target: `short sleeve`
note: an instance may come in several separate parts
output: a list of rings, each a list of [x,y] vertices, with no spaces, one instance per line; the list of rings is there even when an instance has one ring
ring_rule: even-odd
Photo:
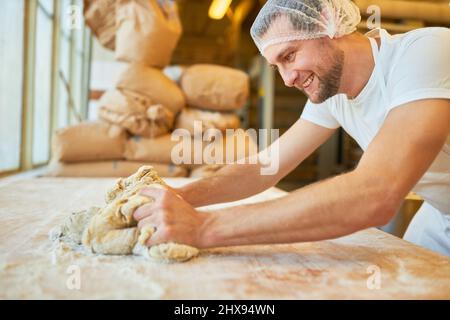
[[[336,119],[332,114],[329,109],[326,102],[319,104],[315,104],[308,100],[301,115],[301,118],[309,121],[320,126],[325,127],[331,129],[335,129],[341,126]]]
[[[396,107],[416,100],[437,98],[450,99],[450,60],[449,56],[450,48],[450,30],[443,28],[434,28],[412,40],[406,40],[405,46],[394,67],[390,78],[387,87],[390,92],[390,102],[388,108],[389,110]]]

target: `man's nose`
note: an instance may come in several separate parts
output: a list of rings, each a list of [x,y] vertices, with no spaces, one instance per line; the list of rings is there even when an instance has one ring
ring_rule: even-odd
[[[294,86],[298,75],[296,71],[286,71],[282,76],[284,82],[287,87],[292,87]]]

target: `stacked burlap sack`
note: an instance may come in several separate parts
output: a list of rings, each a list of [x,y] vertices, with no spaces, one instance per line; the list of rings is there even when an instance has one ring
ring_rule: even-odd
[[[143,164],[150,164],[156,167],[161,176],[186,176],[191,169],[191,176],[200,177],[211,175],[225,164],[248,156],[257,152],[256,143],[242,129],[226,134],[227,129],[238,129],[240,125],[239,117],[235,112],[243,107],[248,97],[248,77],[244,72],[227,67],[212,65],[194,65],[185,69],[180,80],[180,85],[170,79],[159,69],[133,63],[124,70],[114,88],[104,93],[99,103],[99,114],[100,122],[79,124],[56,131],[53,140],[53,157],[50,175],[59,176],[125,176]],[[190,154],[186,161],[179,163],[175,161],[172,152],[182,141],[171,137],[174,129],[183,129],[190,134],[189,139],[191,147],[182,151]],[[194,136],[194,121],[199,121],[202,133],[211,128],[218,129],[223,136],[212,143],[203,140],[203,136]],[[221,150],[222,156],[215,158],[216,162],[212,163],[204,157],[203,150],[213,144],[213,149]],[[200,143],[201,151],[194,154],[195,147]],[[232,156],[226,160],[227,151]]]
[[[84,0],[84,15],[86,23],[90,28],[92,32],[102,45],[109,49],[114,50],[116,59],[127,62],[135,62],[161,68],[169,64],[173,52],[182,33],[182,28],[175,1],[169,0]]]
[[[53,156],[49,175],[70,177],[77,176],[112,177],[128,175],[144,164],[151,164],[164,177],[187,176],[188,170],[192,170],[192,176],[201,177],[210,175],[227,163],[256,153],[256,143],[248,137],[242,129],[231,135],[225,135],[226,129],[235,129],[239,127],[239,117],[231,110],[238,110],[245,102],[248,90],[245,72],[219,66],[194,66],[187,69],[181,80],[182,88],[163,74],[161,70],[136,64],[130,64],[120,77],[114,89],[110,90],[103,95],[99,104],[99,112],[100,122],[87,122],[57,130],[53,138]],[[222,157],[215,163],[209,163],[203,156],[203,150],[210,144],[201,137],[194,137],[194,121],[200,121],[202,131],[214,127],[224,134],[223,138],[214,141],[214,148],[222,151]],[[175,164],[172,154],[173,149],[180,145],[180,140],[171,139],[174,128],[184,129],[191,134],[189,138],[191,147],[183,151],[191,154],[187,161]],[[199,138],[201,146],[200,156],[193,154]],[[238,80],[223,82],[228,79],[242,78],[240,86],[233,87]],[[192,107],[185,108],[186,100],[191,101]],[[202,70],[206,70],[212,76],[206,77]],[[227,152],[232,155],[231,159],[226,159]],[[197,74],[192,75],[192,70],[200,70]],[[186,86],[186,92],[181,91]],[[220,75],[213,78],[213,74]]]
[[[99,118],[109,123],[121,126],[125,129],[132,135],[137,135],[146,138],[154,138],[169,133],[173,128],[175,117],[185,107],[185,98],[183,93],[176,83],[170,79],[159,69],[152,67],[145,66],[141,64],[133,63],[128,66],[120,76],[115,88],[108,91],[102,96],[99,102]]]
[[[135,161],[126,161],[124,153],[128,135],[125,129],[119,126],[101,122],[82,122],[82,123],[55,130],[52,141],[52,158],[46,175],[57,177],[121,177],[126,176],[135,171],[142,165],[152,165],[162,177],[184,177],[188,175],[188,170],[182,166],[175,166],[171,164],[153,163],[146,161],[139,162]]]
[[[153,138],[170,133],[173,127],[176,114],[185,106],[185,99],[181,89],[171,80],[164,75],[161,69],[168,65],[182,32],[176,5],[173,1],[165,0],[84,0],[85,21],[101,44],[110,50],[114,50],[116,59],[129,63],[128,68],[124,71],[115,87],[101,96],[99,112],[100,123],[84,123],[57,130],[53,137],[53,154],[48,175],[57,176],[127,176],[134,172],[143,164],[152,164],[161,176],[187,176],[188,170],[183,166],[175,166],[169,162],[164,163],[145,161],[128,161],[125,157],[124,152],[129,137],[138,136],[145,138]]]
[[[176,3],[170,0],[118,0],[109,14],[98,14],[98,16],[115,15],[115,24],[114,49],[116,59],[129,63],[127,68],[120,76],[114,88],[110,89],[102,96],[99,102],[99,118],[108,123],[122,127],[131,135],[146,138],[154,138],[169,133],[173,128],[175,117],[185,105],[185,96],[177,84],[163,73],[162,69],[168,65],[182,32],[182,28],[178,14]],[[99,11],[107,10],[107,5],[99,1],[96,5]],[[95,18],[93,14],[86,14],[94,11],[85,9],[85,16],[87,21]]]
[[[249,85],[248,77],[244,72],[226,67],[214,65],[194,65],[184,69],[181,75],[179,93],[175,88],[174,83],[164,88],[162,84],[167,83],[167,79],[161,81],[165,76],[153,69],[139,65],[129,67],[119,79],[116,89],[120,91],[125,95],[129,92],[137,93],[145,96],[162,106],[168,105],[164,109],[170,111],[165,114],[173,114],[174,118],[166,116],[165,126],[158,126],[158,122],[148,122],[142,127],[136,118],[125,126],[130,134],[125,146],[124,156],[127,161],[134,161],[180,165],[173,153],[177,151],[181,141],[172,136],[172,130],[183,129],[190,134],[189,142],[190,147],[181,154],[190,153],[181,164],[186,168],[191,169],[196,177],[210,175],[212,168],[218,169],[226,163],[226,149],[231,153],[232,142],[244,141],[242,150],[232,151],[235,160],[250,155],[249,149],[255,153],[256,143],[252,140],[246,139],[243,131],[235,133],[214,141],[214,147],[222,151],[223,157],[211,166],[203,156],[203,150],[209,145],[209,141],[203,141],[203,136],[194,136],[194,122],[199,120],[200,128],[203,134],[206,129],[215,128],[225,135],[226,129],[236,129],[240,127],[240,118],[235,112],[243,107],[248,97]],[[99,114],[102,119],[111,123],[123,126],[124,122],[113,121],[111,117],[105,117],[105,110],[112,110],[114,106],[108,105],[102,100]],[[195,148],[200,143],[200,147],[194,155]],[[174,119],[173,127],[169,126],[172,119]],[[132,119],[130,111],[127,119]],[[167,101],[170,97],[172,106]],[[180,99],[180,91],[182,96],[184,100]],[[143,112],[139,119],[144,117]],[[136,128],[140,129],[139,133]]]
[[[198,169],[207,162],[200,154],[200,161],[194,162],[194,147],[196,138],[202,140],[202,136],[194,137],[194,125],[197,120],[200,125],[199,129],[203,132],[207,129],[214,128],[224,133],[228,129],[236,129],[240,127],[240,120],[236,112],[243,107],[248,97],[249,87],[249,82],[247,74],[241,71],[226,67],[214,65],[195,65],[185,68],[178,84],[166,76],[162,70],[136,63],[128,66],[119,77],[115,87],[104,94],[99,103],[99,117],[102,121],[121,127],[127,132],[129,137],[125,143],[124,154],[124,159],[128,161],[179,166],[190,169],[197,169],[194,176],[203,176],[212,171],[206,164],[207,171]],[[191,149],[186,151],[193,155],[180,164],[173,159],[172,150],[181,142],[172,138],[172,132],[176,129],[185,129],[191,136]],[[225,138],[214,142],[223,150],[230,149]],[[253,140],[247,143],[247,149],[254,150],[256,145]],[[250,154],[244,150],[238,153],[241,158]],[[213,166],[217,169],[227,161],[223,160]],[[238,133],[231,140],[239,140],[243,133]],[[200,141],[203,149],[209,143]]]
[[[175,83],[164,75],[162,69],[169,64],[174,50],[182,33],[182,28],[175,1],[170,0],[84,0],[84,13],[86,22],[101,44],[109,49],[114,50],[116,59],[128,63],[129,67],[124,71],[115,87],[104,94],[101,99],[100,104],[99,117],[105,121],[121,126],[133,135],[138,135],[148,138],[156,137],[169,132],[173,126],[175,116],[185,105],[183,93]]]
[[[181,128],[186,129],[192,134],[194,134],[194,123],[199,120],[203,131],[212,128],[219,129],[224,135],[227,129],[236,129],[240,127],[240,120],[236,112],[240,110],[245,104],[249,95],[249,79],[247,74],[239,70],[217,65],[197,64],[185,69],[180,80],[180,85],[186,97],[187,107],[181,111],[176,120],[175,128]],[[218,163],[200,166],[196,165],[191,166],[191,176],[196,177],[202,177],[212,175],[224,165]],[[252,139],[245,140],[245,135],[240,132],[231,137],[236,142],[243,139],[247,142],[245,150],[236,150],[236,155],[235,159],[245,157],[251,154],[255,153],[256,145]],[[224,151],[231,149],[225,145],[227,140],[230,142],[230,135],[226,136],[220,142]],[[226,158],[222,163],[227,163]]]
[[[182,164],[176,162],[171,152],[181,142],[170,139],[174,129],[185,129],[193,136],[195,121],[200,121],[202,130],[215,128],[224,133],[228,129],[240,128],[240,121],[236,112],[244,106],[249,94],[249,80],[246,73],[231,68],[214,65],[195,65],[183,68],[180,79],[176,82],[166,76],[162,69],[170,62],[172,54],[181,34],[181,28],[175,3],[171,1],[131,0],[110,1],[106,0],[93,1],[85,0],[85,17],[94,34],[104,46],[114,50],[116,59],[129,63],[112,88],[104,93],[99,102],[98,114],[100,123],[84,123],[58,130],[53,137],[53,153],[50,175],[59,176],[128,176],[143,164],[152,164],[161,176],[186,176],[191,169],[194,176],[208,176],[226,163],[256,153],[256,144],[241,131],[214,141],[214,148],[223,152],[216,163],[208,163],[201,152],[194,154],[194,147],[200,142],[202,151],[209,143],[201,141],[202,137],[191,137],[189,143],[193,147],[183,151],[192,155]],[[239,150],[229,142],[244,142]],[[233,153],[232,159],[225,159],[227,150]]]

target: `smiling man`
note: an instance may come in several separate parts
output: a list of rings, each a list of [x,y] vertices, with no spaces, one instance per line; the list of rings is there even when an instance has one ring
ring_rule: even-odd
[[[364,35],[355,30],[361,18],[358,9],[352,2],[345,0],[276,0],[267,2],[258,15],[251,29],[251,34],[259,50],[269,63],[278,69],[286,85],[303,91],[309,98],[301,117],[279,140],[279,171],[274,175],[260,175],[260,164],[231,164],[218,171],[216,175],[195,182],[180,188],[167,190],[147,189],[143,193],[156,199],[154,203],[142,206],[134,214],[140,225],[152,224],[157,230],[147,245],[170,241],[193,245],[201,248],[234,245],[315,241],[343,236],[369,227],[385,225],[400,207],[405,196],[413,189],[426,200],[406,231],[405,239],[450,257],[450,30],[445,28],[425,28],[394,36],[381,29],[374,30]],[[299,189],[282,198],[262,203],[239,206],[204,213],[193,208],[210,204],[242,199],[272,187],[329,138],[340,126],[356,140],[365,152],[358,165],[353,171]]]

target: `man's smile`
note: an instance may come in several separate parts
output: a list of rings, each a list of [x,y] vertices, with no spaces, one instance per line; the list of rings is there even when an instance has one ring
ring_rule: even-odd
[[[313,73],[303,82],[302,86],[304,90],[305,89],[309,87],[313,81],[314,79],[314,75]]]

